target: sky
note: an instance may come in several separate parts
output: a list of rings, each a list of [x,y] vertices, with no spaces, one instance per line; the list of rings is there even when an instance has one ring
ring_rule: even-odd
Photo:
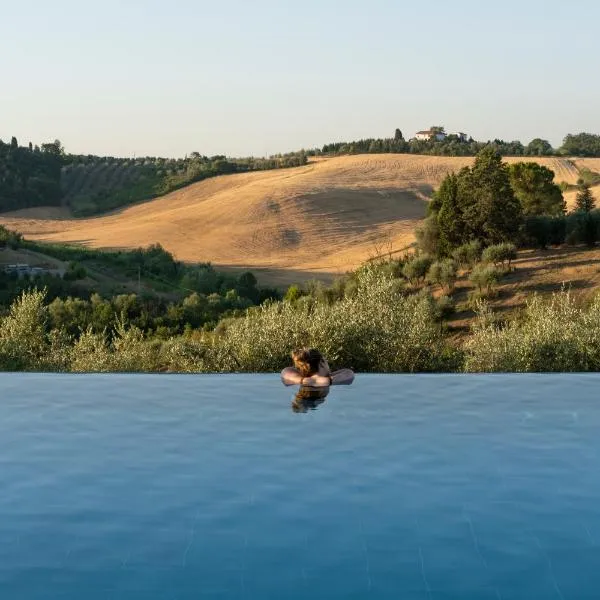
[[[485,0],[169,0],[105,0],[95,3],[78,0],[0,0],[0,140],[16,136],[22,145],[60,139],[68,152],[118,156],[183,156],[193,151],[208,155],[261,156],[363,137],[391,137],[398,126],[406,138],[431,125],[444,125],[447,131],[464,131],[479,140],[498,138],[527,142],[540,136],[558,147],[567,133],[600,132],[600,79],[598,75],[600,52],[600,3],[595,0],[505,0],[496,3]]]

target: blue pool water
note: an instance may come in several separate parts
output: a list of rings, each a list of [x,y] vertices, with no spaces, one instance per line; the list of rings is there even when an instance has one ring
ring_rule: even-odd
[[[284,388],[274,375],[195,376],[85,375],[0,375],[0,596],[1,600],[240,599],[403,599],[428,600],[591,599],[600,597],[600,376],[359,376],[352,387],[334,388],[318,409],[300,413],[291,410],[292,388]]]

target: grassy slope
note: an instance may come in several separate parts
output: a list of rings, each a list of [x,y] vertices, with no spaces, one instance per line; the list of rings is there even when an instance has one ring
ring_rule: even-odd
[[[600,248],[566,247],[550,248],[546,250],[528,250],[520,251],[513,270],[502,278],[497,288],[497,293],[488,302],[496,312],[507,317],[514,314],[525,306],[526,299],[533,293],[548,295],[565,287],[582,300],[586,300],[600,289]],[[468,280],[467,274],[462,274],[452,295],[457,307],[457,311],[450,320],[451,327],[458,332],[466,333],[475,313],[469,306],[468,293],[475,288]],[[439,295],[441,291],[435,290],[433,295]]]
[[[382,249],[402,251],[414,241],[414,227],[425,211],[426,202],[447,173],[472,163],[472,158],[382,154],[347,156],[316,160],[305,167],[222,176],[200,182],[154,200],[99,217],[84,219],[70,219],[64,210],[32,209],[1,215],[0,222],[24,233],[26,237],[57,242],[74,242],[96,247],[131,248],[159,242],[179,259],[192,262],[210,261],[220,268],[253,269],[264,284],[286,284],[314,277],[329,278],[334,274],[351,269]],[[580,167],[598,168],[597,159],[571,161],[553,158],[542,158],[537,161],[555,170],[557,181],[576,182]]]

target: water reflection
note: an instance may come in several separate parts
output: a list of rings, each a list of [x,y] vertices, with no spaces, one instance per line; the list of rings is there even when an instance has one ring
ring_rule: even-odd
[[[318,387],[301,386],[294,398],[291,405],[293,412],[301,413],[305,413],[311,410],[316,410],[319,405],[322,404],[329,393],[329,387]]]

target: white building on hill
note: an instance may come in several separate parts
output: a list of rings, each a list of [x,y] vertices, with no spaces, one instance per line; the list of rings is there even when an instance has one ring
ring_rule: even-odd
[[[416,140],[423,140],[427,141],[431,140],[442,141],[446,138],[446,133],[433,130],[428,130],[419,131],[415,135]]]

